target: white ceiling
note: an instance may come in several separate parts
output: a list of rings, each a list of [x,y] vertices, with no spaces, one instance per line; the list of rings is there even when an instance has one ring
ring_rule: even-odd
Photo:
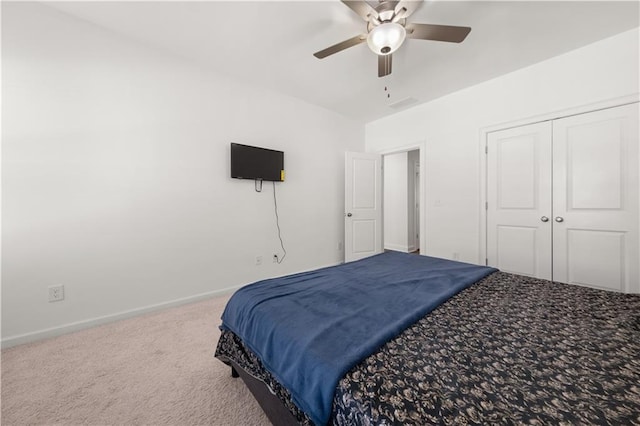
[[[393,74],[384,78],[377,78],[377,58],[364,43],[321,60],[311,56],[314,52],[367,31],[364,21],[339,1],[330,1],[240,1],[46,2],[51,6],[71,15],[94,23],[131,38],[199,63],[214,71],[236,77],[246,82],[293,96],[364,122],[397,112],[389,105],[409,97],[424,102],[532,64],[639,26],[640,1],[532,1],[524,2],[502,1],[424,1],[407,22],[470,26],[473,30],[462,44],[408,40],[393,56]]]

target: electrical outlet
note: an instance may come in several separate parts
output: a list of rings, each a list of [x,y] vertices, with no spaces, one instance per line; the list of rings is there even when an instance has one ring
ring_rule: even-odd
[[[343,247],[343,243],[342,242],[338,242],[337,245],[337,249],[338,251],[342,251]]]
[[[255,261],[255,265],[258,266],[262,265],[263,259],[263,257],[261,256],[256,256]]]
[[[453,260],[459,260],[459,254],[458,252],[454,252],[453,255]]]
[[[60,301],[64,300],[64,286],[62,285],[59,285],[55,286],[50,286],[48,287],[49,297],[49,302],[53,302]]]
[[[273,254],[273,263],[278,263],[278,259],[279,260],[278,254]]]

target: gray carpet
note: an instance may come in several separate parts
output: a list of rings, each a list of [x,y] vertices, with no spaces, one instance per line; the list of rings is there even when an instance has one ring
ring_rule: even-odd
[[[1,383],[2,425],[239,425],[270,425],[268,420],[241,380],[231,378],[229,368],[213,357],[219,334],[220,315],[229,296],[225,296],[113,323],[42,341],[2,350]]]

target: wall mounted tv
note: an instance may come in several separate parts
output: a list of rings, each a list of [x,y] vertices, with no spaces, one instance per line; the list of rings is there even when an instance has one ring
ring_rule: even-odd
[[[231,143],[231,178],[247,179],[269,181],[284,181],[284,153],[281,151],[239,144],[235,143]]]

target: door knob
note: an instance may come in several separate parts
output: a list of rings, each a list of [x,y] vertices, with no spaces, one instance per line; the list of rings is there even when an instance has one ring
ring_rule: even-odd
[[[564,221],[563,217],[557,216],[556,218],[555,216],[555,221],[559,223]]]
[[[347,213],[347,217],[352,217],[352,213]]]
[[[540,220],[543,222],[548,222],[549,220],[549,218],[545,216],[542,216]]]

